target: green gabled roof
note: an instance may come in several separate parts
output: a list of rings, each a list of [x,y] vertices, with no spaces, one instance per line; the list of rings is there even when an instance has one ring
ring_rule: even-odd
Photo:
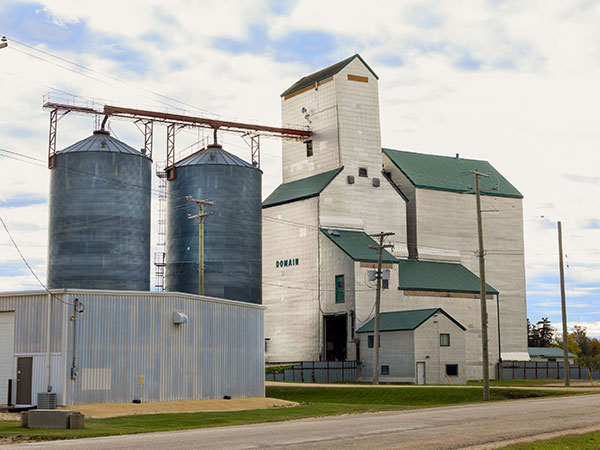
[[[338,73],[357,57],[373,75],[377,79],[379,79],[377,75],[362,58],[359,54],[356,54],[344,60],[302,78],[281,94],[281,97],[292,93]]]
[[[402,311],[380,313],[379,332],[413,330],[417,328],[432,316],[437,313],[443,314],[463,330],[467,329],[441,308],[434,308],[432,309],[425,309]],[[374,332],[374,319],[372,319],[357,330],[357,333],[370,333]]]
[[[379,245],[370,236],[362,231],[354,231],[340,230],[329,228],[322,228],[321,231],[343,251],[355,261],[366,262],[378,262],[378,254],[376,250],[369,249],[369,247]],[[385,250],[383,250],[382,258],[382,262],[387,263],[397,263],[398,259]]]
[[[343,170],[343,167],[294,181],[282,184],[276,188],[262,204],[263,208],[270,207],[286,203],[318,196],[329,183]]]
[[[464,193],[468,192],[475,193],[475,183],[474,176],[468,172],[474,170],[489,174],[490,178],[481,178],[481,185],[482,195],[523,198],[522,194],[487,161],[424,154],[383,148],[383,153],[388,156],[393,163],[416,187],[430,189]]]
[[[452,263],[437,262],[413,260],[398,260],[399,280],[399,289],[404,290],[417,290],[449,292],[479,293],[480,289],[480,280],[476,275],[460,264]],[[486,292],[489,294],[498,294],[498,291],[486,283]]]
[[[563,348],[553,347],[542,348],[538,347],[528,347],[528,352],[530,356],[535,356],[552,357],[563,358]],[[569,357],[576,357],[576,355],[570,352],[568,352]]]

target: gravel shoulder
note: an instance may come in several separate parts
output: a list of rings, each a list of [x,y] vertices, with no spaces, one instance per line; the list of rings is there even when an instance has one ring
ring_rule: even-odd
[[[198,400],[165,402],[125,403],[87,404],[68,406],[60,409],[76,410],[82,413],[88,418],[103,418],[147,414],[199,412],[216,411],[233,411],[257,409],[279,408],[296,406],[297,403],[279,399],[259,397],[252,398],[237,398],[229,400],[222,399],[212,400]]]

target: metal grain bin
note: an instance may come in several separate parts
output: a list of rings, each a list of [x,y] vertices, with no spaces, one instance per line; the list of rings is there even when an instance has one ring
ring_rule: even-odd
[[[205,211],[215,214],[204,219],[205,252],[204,295],[261,304],[262,300],[261,283],[261,182],[262,172],[248,163],[224,150],[218,145],[212,145],[176,163],[176,178],[168,182],[166,273],[166,286],[168,291],[198,294],[198,257],[199,251],[198,219],[190,220],[187,216],[198,214],[198,206],[185,200],[187,196],[216,202],[216,206],[205,206]]]
[[[99,130],[89,137],[57,152],[57,166],[51,170],[50,193],[48,276],[47,283],[49,288],[68,288],[148,291],[150,286],[150,234],[151,160],[139,151],[112,137],[105,130]]]

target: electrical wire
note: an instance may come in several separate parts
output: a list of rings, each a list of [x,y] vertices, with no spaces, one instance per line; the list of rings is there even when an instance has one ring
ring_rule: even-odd
[[[571,290],[571,295],[575,304],[575,308],[578,321],[579,322],[581,322],[579,314],[579,310],[575,294],[575,290],[574,290],[572,278],[571,276],[570,265],[568,261],[567,255],[566,252],[564,256],[565,258],[566,265],[567,267]]]
[[[9,41],[51,57],[87,71],[93,73],[97,74],[126,85],[146,92],[156,96],[188,107],[194,110],[206,113],[218,117],[224,117],[218,114],[198,107],[189,103],[178,100],[172,97],[167,96],[152,90],[139,86],[117,77],[113,76],[74,62],[62,57],[18,41],[12,38],[8,38]],[[83,76],[90,78],[89,76],[82,73],[39,57],[13,47],[8,47],[30,56],[65,69]],[[94,78],[91,79],[107,84],[105,81]],[[174,105],[165,104],[172,107]]]
[[[53,294],[39,278],[19,248],[2,217],[0,215],[0,220],[14,247],[29,270],[34,277],[47,293],[53,298],[55,294]],[[61,300],[60,295],[55,299],[60,302],[67,305],[74,306],[74,305],[68,302]]]

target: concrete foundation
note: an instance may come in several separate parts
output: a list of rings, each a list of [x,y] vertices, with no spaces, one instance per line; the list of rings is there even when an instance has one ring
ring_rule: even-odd
[[[76,411],[70,410],[57,410],[37,409],[22,413],[21,418],[21,427],[40,429],[65,429],[74,428],[79,429],[84,428],[84,422],[85,416]]]

